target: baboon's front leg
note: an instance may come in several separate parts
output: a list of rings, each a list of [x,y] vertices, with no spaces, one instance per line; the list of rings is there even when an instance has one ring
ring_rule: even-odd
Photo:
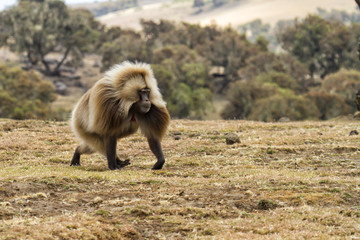
[[[116,150],[117,138],[115,137],[106,137],[104,140],[105,147],[107,160],[108,162],[108,166],[110,170],[114,170],[117,168],[116,159],[117,158],[116,154]]]
[[[149,146],[151,150],[156,157],[157,158],[157,162],[155,164],[152,169],[157,170],[162,169],[163,166],[165,162],[165,159],[162,150],[160,141],[158,139],[148,138],[148,140]]]

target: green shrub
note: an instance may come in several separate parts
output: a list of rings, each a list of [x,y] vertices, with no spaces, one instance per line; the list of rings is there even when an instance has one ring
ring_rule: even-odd
[[[305,95],[311,102],[313,104],[317,107],[320,113],[320,118],[321,120],[325,120],[329,119],[342,115],[350,113],[351,108],[339,94],[333,93],[333,94],[323,91],[314,91],[310,92]]]
[[[0,65],[0,117],[4,118],[25,119],[29,118],[44,119],[50,117],[51,113],[49,103],[55,100],[55,89],[51,83],[40,79],[37,73],[33,71],[27,72],[16,66],[12,66]]]
[[[342,69],[335,73],[328,75],[323,81],[321,88],[321,90],[331,94],[337,94],[351,107],[355,108],[354,100],[356,92],[360,89],[360,72],[355,70]]]
[[[227,96],[229,103],[224,109],[221,114],[224,119],[246,119],[249,115],[255,106],[255,101],[258,99],[265,98],[275,94],[278,90],[277,86],[269,84],[265,84],[255,79],[252,81],[238,81],[234,83],[230,84],[229,90]]]
[[[290,90],[285,92],[281,92],[273,96],[268,97],[260,99],[255,102],[255,106],[249,115],[248,119],[252,120],[271,121],[276,121],[283,117],[287,117],[293,120],[297,120],[314,119],[318,118],[319,114],[318,110],[314,104],[312,104],[310,100],[302,96],[298,96],[294,95]]]

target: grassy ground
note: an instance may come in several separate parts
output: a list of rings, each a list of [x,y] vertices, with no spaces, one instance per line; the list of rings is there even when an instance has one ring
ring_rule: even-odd
[[[167,161],[162,171],[152,171],[151,166],[156,162],[140,133],[119,141],[118,150],[122,159],[130,159],[131,165],[121,170],[108,171],[104,157],[96,154],[83,157],[81,167],[70,167],[69,162],[77,142],[66,122],[20,121],[0,119],[0,239],[330,239],[360,239],[360,135],[349,135],[351,130],[359,130],[359,122],[354,121],[266,123],[243,121],[190,121],[182,120],[172,121],[167,137],[162,142]],[[230,132],[238,134],[242,142],[226,146],[225,135]],[[175,134],[180,137],[179,141],[174,139]]]

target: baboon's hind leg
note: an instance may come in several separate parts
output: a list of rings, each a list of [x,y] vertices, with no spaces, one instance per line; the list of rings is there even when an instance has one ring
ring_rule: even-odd
[[[80,158],[81,154],[90,154],[94,152],[90,147],[85,144],[81,144],[76,148],[71,161],[70,166],[80,166]]]

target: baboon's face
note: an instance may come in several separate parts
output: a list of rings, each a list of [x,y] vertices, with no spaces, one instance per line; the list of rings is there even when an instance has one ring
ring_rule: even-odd
[[[151,107],[151,103],[149,99],[150,89],[146,88],[139,90],[138,92],[140,99],[136,104],[135,102],[135,111],[141,114],[145,114],[149,111]]]

